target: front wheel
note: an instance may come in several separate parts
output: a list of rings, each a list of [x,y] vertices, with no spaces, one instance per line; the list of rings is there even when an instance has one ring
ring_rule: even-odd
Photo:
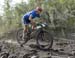
[[[53,44],[53,36],[47,31],[43,31],[45,30],[41,31],[38,33],[36,39],[37,37],[37,44],[40,49],[45,50],[51,49]]]

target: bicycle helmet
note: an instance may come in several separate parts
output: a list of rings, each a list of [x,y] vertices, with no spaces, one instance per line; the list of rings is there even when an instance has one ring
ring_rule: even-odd
[[[36,7],[36,10],[41,12],[42,10],[42,8],[40,7]]]

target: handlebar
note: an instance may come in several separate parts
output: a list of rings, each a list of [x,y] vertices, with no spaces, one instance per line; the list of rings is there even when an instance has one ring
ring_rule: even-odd
[[[46,23],[37,23],[36,29],[43,28],[49,25]]]

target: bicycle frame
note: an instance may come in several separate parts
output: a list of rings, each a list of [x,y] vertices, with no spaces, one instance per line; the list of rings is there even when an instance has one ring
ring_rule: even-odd
[[[34,31],[32,31],[31,29],[28,31],[32,32],[30,34],[30,39],[35,38],[39,32],[43,31],[43,28],[47,27],[47,24],[45,23],[43,24],[38,25],[40,26],[36,26]]]

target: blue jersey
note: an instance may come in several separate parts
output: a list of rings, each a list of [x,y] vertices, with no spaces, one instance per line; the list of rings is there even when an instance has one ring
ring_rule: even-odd
[[[25,18],[29,19],[30,14],[31,15],[33,20],[35,17],[40,17],[39,13],[38,15],[37,12],[34,10],[33,10],[29,12],[24,15]]]
[[[23,16],[23,20],[24,24],[26,24],[30,23],[29,17],[32,16],[32,20],[33,19],[37,17],[40,17],[39,13],[38,15],[37,12],[34,10],[31,11],[27,13]]]

